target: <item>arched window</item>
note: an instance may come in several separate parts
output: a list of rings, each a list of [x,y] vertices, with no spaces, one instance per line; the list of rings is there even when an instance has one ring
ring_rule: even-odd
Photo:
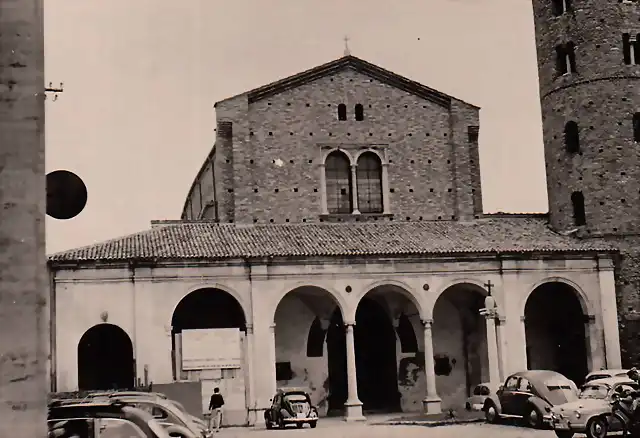
[[[364,118],[363,109],[363,105],[361,104],[356,104],[355,107],[355,120],[358,121],[362,121]]]
[[[586,217],[584,199],[584,194],[580,191],[576,191],[571,194],[571,200],[573,209],[574,223],[577,226],[581,226],[586,224]]]
[[[633,137],[635,142],[640,142],[640,112],[636,112],[633,117]]]
[[[575,121],[570,121],[566,123],[564,130],[564,138],[566,150],[568,153],[575,154],[580,152],[579,130],[578,125]]]
[[[344,104],[339,104],[338,107],[338,120],[343,121],[347,120],[346,105]]]
[[[352,213],[353,208],[351,184],[352,185],[350,162],[347,156],[343,153],[339,151],[333,151],[327,157],[325,163],[326,187],[327,209],[329,213],[336,214]]]
[[[357,169],[358,208],[361,213],[381,213],[383,210],[382,193],[382,166],[380,158],[374,152],[365,152],[358,158]]]
[[[568,43],[556,46],[556,70],[559,75],[563,75],[569,73],[576,73],[577,69],[575,53],[575,44],[572,42],[568,42]]]
[[[571,6],[571,0],[552,0],[552,4],[553,12],[555,16],[560,16],[564,14],[566,12],[570,10]]]

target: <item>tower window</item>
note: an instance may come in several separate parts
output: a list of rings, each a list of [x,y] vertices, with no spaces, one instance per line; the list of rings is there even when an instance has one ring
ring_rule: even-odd
[[[362,121],[364,118],[363,109],[363,105],[361,104],[356,104],[355,107],[355,120],[358,121]]]
[[[570,121],[566,123],[564,130],[564,138],[566,150],[568,153],[573,154],[579,153],[580,151],[579,131],[578,124],[574,121]]]
[[[568,42],[568,43],[556,46],[556,69],[558,74],[562,75],[577,72],[576,66],[575,49],[575,44],[572,42]]]
[[[347,120],[346,104],[339,104],[338,107],[338,120],[343,121]]]
[[[334,151],[328,155],[325,162],[326,182],[327,205],[329,213],[334,214],[349,214],[353,212],[352,185],[351,168],[349,159],[345,154],[339,151]]]
[[[555,16],[560,16],[567,12],[571,9],[571,0],[552,0],[552,4],[553,12]]]
[[[586,224],[586,218],[584,200],[584,194],[580,191],[576,191],[571,194],[571,199],[573,210],[574,224],[577,226],[582,226]]]
[[[635,142],[640,142],[640,112],[636,112],[633,117],[633,137]]]
[[[627,65],[635,65],[640,64],[640,34],[634,36],[628,33],[623,33],[623,49],[624,63]]]

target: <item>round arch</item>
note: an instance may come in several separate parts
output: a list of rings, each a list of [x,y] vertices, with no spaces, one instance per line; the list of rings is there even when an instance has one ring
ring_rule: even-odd
[[[475,279],[465,278],[457,278],[446,283],[434,293],[429,295],[429,305],[426,306],[425,313],[426,319],[433,319],[433,311],[438,300],[444,293],[455,287],[469,286],[484,296],[488,296],[488,292],[482,282]]]
[[[386,160],[384,156],[378,150],[371,148],[366,148],[368,149],[364,149],[357,151],[353,158],[353,163],[356,165],[361,155],[368,153],[372,153],[376,155],[380,161],[382,165],[386,164]]]
[[[283,288],[279,293],[277,298],[272,305],[270,309],[268,309],[268,315],[271,315],[271,322],[275,325],[275,318],[278,307],[286,296],[306,288],[322,290],[330,296],[336,304],[343,318],[348,314],[348,304],[342,295],[334,289],[326,285],[313,284],[308,282],[301,281]]]
[[[339,152],[344,154],[348,159],[351,166],[355,165],[356,161],[354,160],[354,156],[346,150],[342,148],[336,147],[329,149],[324,152],[322,158],[322,163],[325,164],[326,162],[327,157],[331,154],[335,152]]]
[[[91,327],[83,334],[78,343],[77,350],[78,386],[80,390],[134,389],[135,384],[135,364],[133,344],[129,335],[126,331],[117,325],[109,323],[101,323]]]
[[[379,280],[372,283],[368,284],[359,292],[354,301],[355,305],[351,308],[346,320],[353,321],[355,320],[355,315],[359,304],[364,297],[375,289],[386,286],[394,286],[394,291],[400,294],[412,302],[418,311],[421,320],[425,319],[425,313],[423,301],[423,297],[415,292],[411,286],[404,282],[397,280],[389,280]]]
[[[530,296],[541,286],[550,283],[561,283],[567,285],[573,290],[578,301],[585,315],[589,315],[593,314],[592,304],[589,299],[588,296],[580,286],[572,280],[562,277],[547,277],[533,284],[522,298],[520,303],[519,314],[521,317],[525,315],[525,308]]]
[[[185,329],[225,328],[229,327],[245,329],[247,322],[247,314],[240,300],[232,293],[219,287],[197,287],[182,297],[172,312],[171,321],[172,330],[175,334]]]
[[[245,321],[247,321],[247,315],[251,315],[251,310],[238,292],[233,289],[218,283],[200,283],[187,289],[184,294],[175,304],[170,314],[170,318],[172,318],[176,311],[184,300],[193,293],[198,291],[207,289],[212,290],[217,290],[225,293],[234,298],[241,307]]]

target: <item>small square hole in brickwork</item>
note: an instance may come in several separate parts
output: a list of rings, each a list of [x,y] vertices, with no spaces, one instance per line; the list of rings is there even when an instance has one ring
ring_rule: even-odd
[[[626,203],[626,200],[625,199],[621,199],[620,202],[622,203]]]
[[[427,160],[427,163],[430,164],[432,163],[432,160],[428,159],[430,160]]]
[[[451,161],[449,160],[447,160],[447,164],[451,164]]]
[[[252,136],[254,135],[254,132],[252,131],[250,131],[249,135]]]
[[[310,107],[310,104],[308,103],[306,103],[306,107]]]
[[[289,223],[287,222],[291,221],[287,218],[285,220],[285,222]]]
[[[288,101],[286,105],[288,106],[291,106],[291,103],[289,102]]]
[[[408,108],[408,105],[404,105],[404,108]]]
[[[595,44],[597,45],[594,47],[599,48],[602,46],[600,44]]]
[[[470,162],[470,164],[474,164],[474,160],[471,159]]]
[[[622,146],[617,146],[616,149],[618,150],[622,150]]]
[[[332,136],[332,133],[330,132],[327,134],[330,136]]]
[[[411,161],[410,159],[410,163],[413,164],[416,162],[412,159]]]
[[[626,176],[626,172],[621,172],[621,176]]]
[[[422,108],[425,109],[428,107],[425,105],[423,105]]]
[[[230,218],[229,223],[234,223],[234,221],[235,220],[231,219]]]
[[[294,133],[293,132],[289,132],[289,135],[292,136],[293,136]]]
[[[311,136],[313,136],[313,133],[311,132],[308,134]]]
[[[278,193],[279,191],[279,189],[277,188],[273,190],[275,191],[273,192]]]
[[[601,206],[605,204],[604,201],[600,201],[600,204]]]
[[[318,192],[318,189],[316,188],[313,189],[314,192]]]
[[[294,188],[293,191],[297,193],[298,192],[298,188]]]
[[[389,138],[392,134],[393,133],[388,133]]]
[[[373,79],[369,79],[369,82],[372,83],[373,81]]]
[[[394,193],[395,191],[395,189],[393,188],[391,188],[389,189],[390,193]]]
[[[347,133],[347,136],[351,136],[351,133]]]
[[[423,220],[423,217],[421,216],[419,216],[418,220],[421,221]]]
[[[393,217],[389,217],[389,221],[393,221],[395,219]]]
[[[428,133],[425,133],[425,136],[428,137],[430,136],[430,133],[426,132]]]
[[[227,159],[225,160],[227,164],[231,162],[229,161],[231,160]]]
[[[408,136],[411,137],[412,135],[412,133],[408,133]]]
[[[233,193],[233,189],[231,187],[229,190],[228,188],[228,193]]]
[[[392,160],[388,160],[388,161],[390,164],[394,162]]]
[[[212,130],[215,132],[218,130],[215,128]]]
[[[253,218],[253,222],[256,223],[258,222],[258,219],[257,218]]]
[[[331,107],[331,106],[330,102],[328,105],[327,103],[327,107]]]
[[[356,218],[356,222],[360,222],[361,221],[360,218]]]
[[[330,78],[330,81],[332,82],[335,80],[332,78]]]
[[[370,104],[369,103],[368,108],[372,108],[372,105]]]
[[[583,179],[583,177],[581,176],[577,179],[580,181],[584,180]]]
[[[444,133],[444,136],[446,137],[449,135],[446,133]]]
[[[349,79],[349,82],[353,82],[353,79]]]
[[[433,190],[435,189],[431,188],[428,190],[432,193],[435,191]]]
[[[451,191],[452,193],[452,189],[450,188],[446,190],[450,193]]]
[[[341,188],[340,191],[341,195],[343,195],[343,196],[347,194],[346,188]]]
[[[590,130],[594,130],[594,126],[590,126],[589,128]]]
[[[411,187],[409,190],[410,193],[413,193],[413,189]]]
[[[481,217],[479,215],[475,215],[474,217],[475,219],[479,219]]]
[[[369,135],[370,136],[372,136],[374,134],[370,132]]]
[[[452,220],[455,220],[456,218],[455,214],[454,216],[453,214],[451,217]]]
[[[408,215],[406,218],[407,221],[410,221],[410,217]]]
[[[342,222],[342,219],[340,218],[337,219],[338,222]]]
[[[603,149],[601,148],[597,151],[600,153],[604,152],[603,151]]]
[[[373,219],[375,221],[379,220],[378,219],[378,218],[374,216]]]
[[[270,219],[269,222],[272,223],[274,222],[274,219]]]
[[[320,218],[319,221],[320,222],[324,222],[324,219]]]
[[[613,230],[615,232],[619,231],[618,230],[618,228],[614,227]]]
[[[622,99],[622,101],[626,102],[627,100],[627,98],[625,97],[620,98]]]
[[[255,160],[251,159],[249,160],[250,164],[253,164],[255,162],[253,161]]]
[[[271,106],[271,102],[268,102],[267,105],[270,106]]]
[[[390,108],[390,105],[388,104],[387,103],[386,108]]]
[[[268,132],[268,135],[271,136],[274,134],[272,132]]]
[[[294,160],[290,159],[292,160],[289,160],[290,164],[294,164]]]
[[[440,216],[438,216],[437,219],[440,220],[443,218]]]
[[[258,193],[259,190],[256,188],[254,188],[254,193]]]
[[[471,192],[474,193],[475,193],[475,189],[471,189]]]
[[[307,161],[309,162],[307,163],[312,164],[313,160],[312,161],[311,159]]]

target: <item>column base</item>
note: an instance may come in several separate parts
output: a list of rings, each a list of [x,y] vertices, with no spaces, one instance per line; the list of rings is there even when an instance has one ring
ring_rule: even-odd
[[[423,412],[426,414],[438,414],[442,412],[441,403],[441,399],[437,397],[426,397],[423,401]]]
[[[345,408],[345,416],[344,420],[348,422],[352,422],[365,421],[366,419],[363,414],[362,409],[362,403],[358,400],[348,401],[344,404]]]

